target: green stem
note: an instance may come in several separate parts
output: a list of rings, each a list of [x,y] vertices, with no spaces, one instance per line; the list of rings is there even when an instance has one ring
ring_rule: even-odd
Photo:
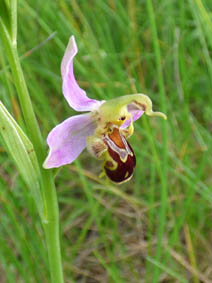
[[[31,101],[26,84],[22,69],[20,63],[16,45],[16,39],[12,41],[10,35],[7,30],[7,29],[0,18],[0,28],[3,41],[7,55],[8,59],[12,72],[19,99],[27,129],[28,134],[35,148],[38,158],[40,165],[44,158],[45,154],[45,150],[41,134],[34,112]]]
[[[51,278],[51,283],[64,283],[63,277],[62,262],[60,246],[59,229],[59,214],[57,197],[56,193],[55,186],[51,171],[43,169],[42,175],[44,192],[45,221],[44,219],[43,224],[45,233],[48,252],[49,261]]]
[[[11,0],[11,31],[12,43],[13,41],[15,45],[16,44],[17,34],[17,0]]]
[[[28,133],[33,144],[38,158],[41,172],[41,190],[43,201],[44,213],[43,211],[44,218],[42,221],[45,233],[48,252],[50,268],[51,280],[52,283],[64,283],[63,278],[61,254],[60,248],[59,229],[59,216],[57,196],[52,174],[50,170],[45,170],[41,167],[46,153],[40,130],[36,119],[27,87],[20,63],[16,45],[16,37],[15,39],[16,30],[15,23],[13,23],[13,37],[12,39],[2,19],[0,19],[0,30],[10,66],[13,74],[14,80],[26,125]]]

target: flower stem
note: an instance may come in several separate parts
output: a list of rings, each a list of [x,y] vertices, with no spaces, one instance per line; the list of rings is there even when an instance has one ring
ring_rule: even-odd
[[[11,0],[11,31],[12,43],[13,41],[16,45],[17,33],[17,0]]]
[[[28,134],[35,148],[39,162],[40,164],[44,158],[44,154],[45,150],[39,127],[35,116],[31,101],[26,84],[23,73],[20,63],[16,45],[16,40],[12,40],[8,31],[1,19],[0,20],[0,29],[4,45],[5,45],[5,49],[12,72],[19,99],[27,129]]]
[[[40,167],[41,175],[41,190],[43,201],[43,207],[44,207],[42,223],[44,228],[46,239],[49,260],[51,279],[51,283],[63,283],[63,276],[60,246],[59,231],[59,216],[57,196],[54,182],[51,170],[45,170],[41,167],[46,154],[45,147],[37,121],[35,115],[21,66],[16,45],[16,37],[17,23],[13,21],[12,24],[12,36],[9,32],[2,19],[0,17],[0,34],[2,35],[2,39],[5,46],[5,50],[13,76],[24,118],[28,134],[34,146],[35,151],[37,155]],[[12,20],[16,18],[16,4],[14,0],[13,5]]]
[[[58,204],[56,192],[53,178],[50,170],[43,169],[43,188],[45,189],[44,196],[45,217],[43,221],[43,225],[45,233],[48,252],[49,261],[51,278],[51,283],[64,283],[63,278],[62,263],[60,247],[59,230],[59,217]]]

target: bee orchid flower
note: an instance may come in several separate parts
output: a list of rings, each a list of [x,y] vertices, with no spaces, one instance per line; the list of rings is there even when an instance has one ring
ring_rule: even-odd
[[[50,149],[49,153],[43,165],[45,169],[52,168],[56,168],[73,162],[78,157],[85,147],[94,157],[103,161],[103,171],[113,182],[120,183],[127,181],[132,177],[136,162],[134,153],[127,139],[133,134],[133,122],[140,118],[143,113],[149,116],[158,116],[166,119],[166,115],[160,112],[152,112],[152,103],[149,97],[143,94],[132,94],[119,97],[106,101],[100,101],[89,98],[84,90],[80,88],[75,78],[73,68],[73,60],[78,51],[74,36],[71,36],[61,64],[62,82],[62,86],[63,94],[71,108],[80,112],[88,112],[83,114],[70,117],[63,122],[52,129],[47,138],[47,143]]]

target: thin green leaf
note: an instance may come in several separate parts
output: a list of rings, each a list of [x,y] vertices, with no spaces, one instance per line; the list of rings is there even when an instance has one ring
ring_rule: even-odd
[[[40,191],[40,174],[36,155],[32,144],[30,141],[7,110],[0,100],[0,133],[7,147],[8,151],[12,157],[16,164],[21,175],[28,186],[32,191],[32,193],[41,215],[42,209],[42,199]]]

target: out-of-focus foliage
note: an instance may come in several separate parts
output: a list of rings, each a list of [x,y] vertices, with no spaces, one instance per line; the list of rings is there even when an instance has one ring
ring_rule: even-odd
[[[76,77],[81,87],[87,91],[90,98],[107,99],[126,94],[140,92],[148,94],[152,99],[155,110],[162,110],[160,106],[165,106],[168,118],[166,126],[158,119],[150,119],[143,117],[135,124],[135,135],[129,140],[137,156],[137,165],[134,178],[128,183],[118,187],[98,178],[101,169],[99,161],[93,160],[86,150],[76,162],[59,170],[56,175],[56,180],[60,209],[61,235],[63,262],[66,282],[208,282],[212,281],[211,264],[212,260],[211,245],[211,204],[212,200],[211,173],[211,157],[212,84],[211,37],[212,33],[211,4],[209,0],[179,1],[144,1],[136,0],[122,1],[118,0],[66,1],[31,1],[19,0],[18,5],[18,49],[34,108],[44,137],[59,122],[76,113],[70,109],[62,95],[61,87],[60,64],[70,35],[74,34],[80,51],[74,61]],[[25,183],[16,170],[12,159],[6,154],[3,142],[1,141],[0,156],[0,282],[50,282],[44,237],[34,203]],[[1,45],[0,52],[0,99],[22,127],[22,118],[11,74]],[[154,29],[154,18],[156,25],[157,35]],[[151,11],[151,2],[155,10]]]

